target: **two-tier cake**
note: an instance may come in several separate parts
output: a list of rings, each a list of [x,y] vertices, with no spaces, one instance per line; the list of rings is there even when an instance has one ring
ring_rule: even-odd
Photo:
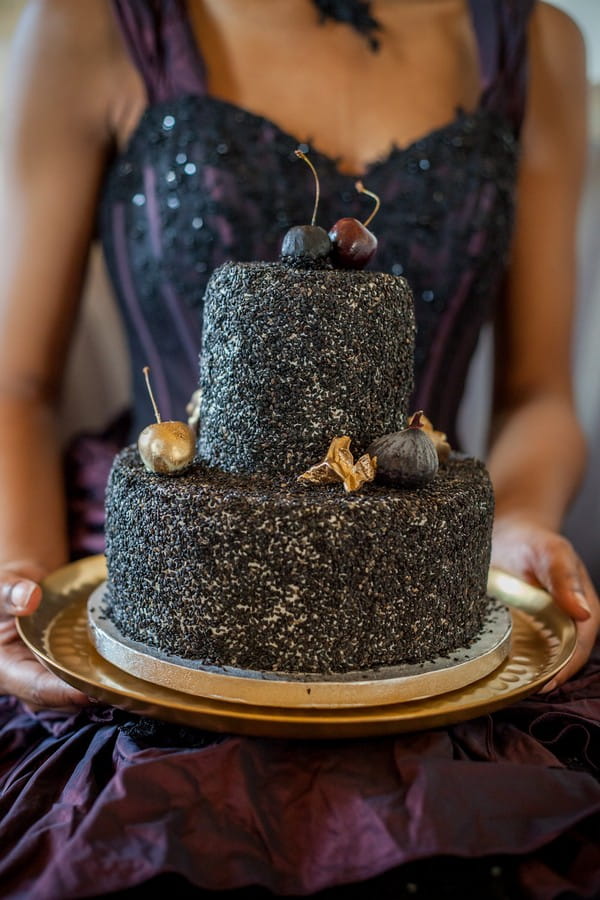
[[[344,436],[347,457],[359,461],[376,439],[405,430],[413,384],[414,313],[410,288],[402,277],[333,267],[327,258],[312,262],[293,256],[276,263],[227,263],[213,273],[206,291],[200,367],[200,420],[196,460],[182,472],[170,477],[147,470],[135,446],[125,449],[114,462],[106,498],[108,579],[103,613],[123,636],[168,655],[213,666],[281,673],[343,673],[429,660],[470,644],[480,633],[489,608],[486,593],[494,503],[490,481],[483,463],[456,455],[444,456],[432,478],[419,487],[396,486],[375,476],[353,491],[341,480],[300,477],[324,464],[333,440]]]

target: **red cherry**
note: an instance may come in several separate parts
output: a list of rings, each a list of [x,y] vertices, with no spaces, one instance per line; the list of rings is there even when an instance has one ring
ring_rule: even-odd
[[[332,243],[332,260],[338,267],[360,269],[367,265],[375,253],[378,241],[374,234],[367,229],[361,222],[354,218],[348,217],[338,220],[329,232],[329,237]]]
[[[370,216],[362,223],[357,219],[350,217],[343,218],[337,221],[329,232],[329,237],[332,243],[332,262],[339,267],[360,269],[367,265],[375,253],[378,242],[374,234],[366,227],[372,220],[379,208],[380,204],[379,197],[372,192],[365,189],[361,181],[355,183],[356,190],[366,194],[374,199],[376,205]]]

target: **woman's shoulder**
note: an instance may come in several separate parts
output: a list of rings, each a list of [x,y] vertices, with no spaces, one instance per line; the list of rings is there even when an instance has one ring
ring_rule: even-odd
[[[580,132],[585,120],[587,83],[585,41],[581,30],[573,18],[561,9],[552,4],[540,1],[535,5],[531,19],[529,33],[531,88],[530,107],[532,111],[531,121],[547,124],[540,132],[553,132],[558,135],[563,130]]]
[[[23,42],[25,46],[32,44],[41,46],[50,51],[60,49],[76,55],[79,62],[90,65],[96,64],[116,49],[118,36],[114,17],[111,8],[110,0],[85,0],[85,4],[79,0],[26,0],[17,28],[16,40]]]
[[[554,57],[557,65],[569,66],[569,61],[585,59],[585,42],[581,29],[573,17],[564,10],[545,0],[539,0],[533,7],[531,22],[533,37],[534,49]]]
[[[108,131],[129,95],[136,95],[139,89],[109,0],[28,0],[20,17],[14,37],[12,58],[14,76],[22,85],[35,84],[40,96],[62,98],[63,103],[72,105],[73,111],[89,117],[89,121]]]

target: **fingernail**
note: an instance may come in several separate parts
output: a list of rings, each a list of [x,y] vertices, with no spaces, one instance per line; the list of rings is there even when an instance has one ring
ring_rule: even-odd
[[[25,582],[17,582],[12,587],[9,594],[9,601],[15,610],[22,611],[27,607],[31,594],[31,588],[29,584]]]
[[[540,693],[548,693],[554,690],[557,686],[556,680],[552,680],[549,682],[541,688]]]
[[[583,613],[586,613],[588,618],[591,616],[591,609],[587,600],[583,592],[576,590],[572,592],[576,603],[576,604]]]

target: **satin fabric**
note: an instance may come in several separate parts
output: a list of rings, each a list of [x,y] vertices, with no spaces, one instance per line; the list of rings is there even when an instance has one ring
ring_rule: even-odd
[[[403,883],[402,864],[427,858],[456,857],[515,855],[522,896],[553,900],[565,892],[588,898],[600,896],[600,651],[599,647],[583,673],[549,696],[535,696],[499,712],[449,727],[392,738],[338,741],[288,741],[221,735],[131,717],[123,711],[97,706],[71,717],[48,712],[32,715],[7,698],[0,703],[0,882],[3,896],[56,900],[107,893],[142,883],[161,873],[177,873],[201,888],[223,891],[256,884],[280,896],[309,895],[327,888],[361,882],[391,870],[398,886]]]

